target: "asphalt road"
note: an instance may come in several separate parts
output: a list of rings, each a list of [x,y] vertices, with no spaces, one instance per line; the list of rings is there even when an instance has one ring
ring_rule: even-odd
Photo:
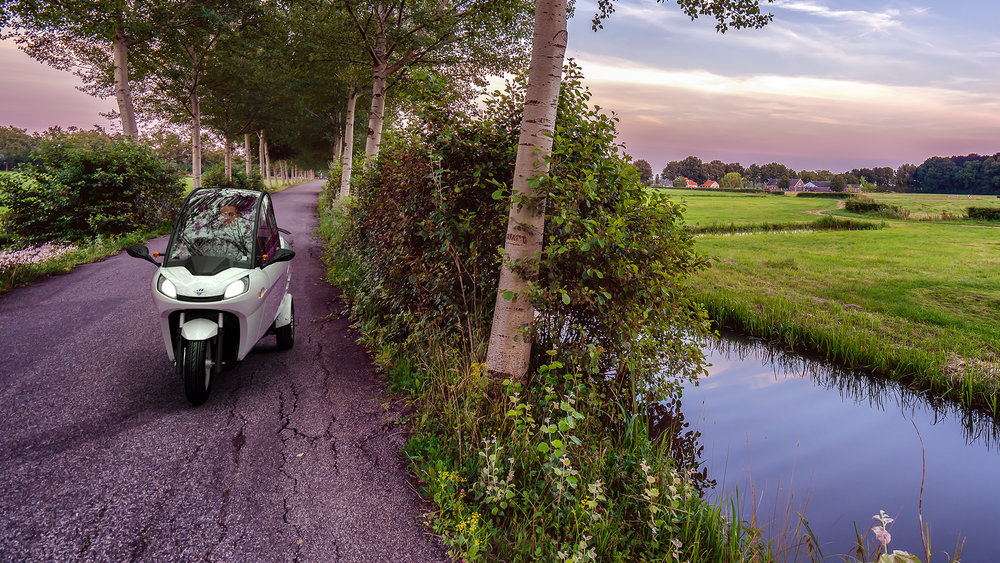
[[[274,336],[266,336],[242,362],[215,381],[208,403],[193,409],[185,398],[182,382],[167,359],[151,294],[154,265],[122,254],[0,295],[0,561],[365,561],[447,561],[441,544],[428,534],[420,519],[421,506],[406,475],[400,448],[405,440],[401,407],[384,396],[376,371],[349,329],[334,289],[323,282],[319,246],[312,236],[318,181],[274,195],[278,225],[290,230],[294,250],[292,290],[297,320],[295,347],[287,352],[276,351]],[[165,238],[150,242],[151,250],[164,250]]]

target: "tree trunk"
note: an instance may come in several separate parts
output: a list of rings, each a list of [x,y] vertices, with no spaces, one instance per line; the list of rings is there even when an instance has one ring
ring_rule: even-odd
[[[192,91],[191,95],[192,135],[192,167],[193,189],[197,189],[201,187],[201,132],[200,105],[196,86]]]
[[[342,171],[340,193],[339,197],[344,198],[350,195],[350,183],[352,170],[353,154],[355,112],[356,102],[359,95],[352,85],[348,94],[344,135],[344,146],[341,163],[342,165]]]
[[[245,154],[245,171],[248,181],[251,176],[252,166],[251,145],[249,132],[244,134]]]
[[[258,134],[258,168],[259,174],[263,182],[266,178],[265,171],[264,144],[264,130],[260,130]]]
[[[269,147],[265,138],[263,147],[264,153],[265,165],[265,169],[267,176],[266,181],[266,185],[268,189],[273,189],[274,187],[272,180],[272,174],[273,170],[272,167],[269,152]]]
[[[124,135],[134,139],[138,137],[138,132],[133,103],[129,82],[128,55],[128,45],[119,29],[112,43],[115,89],[115,93]]]
[[[369,169],[377,159],[379,151],[384,120],[386,84],[386,66],[384,62],[375,67],[373,75],[372,97],[369,116],[369,123],[365,151],[365,168]]]
[[[225,172],[227,183],[232,183],[233,145],[232,141],[227,137],[225,140]]]
[[[550,155],[567,37],[566,22],[567,0],[536,0],[532,52],[512,188],[514,193],[509,213],[504,255],[486,361],[488,371],[495,377],[523,379],[528,371],[532,344],[521,330],[533,321],[534,311],[527,297],[528,282],[510,268],[512,262],[537,266],[536,261],[542,250],[544,226],[544,203],[530,184],[530,180],[548,173],[547,159]],[[536,205],[520,205],[513,202],[526,198]],[[514,294],[509,301],[503,297],[508,291]]]

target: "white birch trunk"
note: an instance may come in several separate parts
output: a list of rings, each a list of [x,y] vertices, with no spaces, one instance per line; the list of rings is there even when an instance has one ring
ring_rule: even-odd
[[[344,198],[350,196],[350,184],[353,159],[354,127],[356,102],[359,95],[353,86],[349,90],[347,103],[344,136],[344,146],[341,163],[342,167],[341,185],[339,197]]]
[[[244,134],[245,162],[245,171],[248,181],[251,176],[252,166],[251,145],[249,132]]]
[[[133,102],[129,82],[128,55],[128,45],[119,30],[112,43],[115,90],[115,94],[118,107],[124,135],[134,139],[138,137],[138,132]]]
[[[343,152],[344,136],[342,124],[340,122],[341,115],[339,111],[336,120],[334,123],[337,133],[333,150],[334,162],[341,162]]]
[[[232,184],[232,175],[233,153],[233,144],[230,138],[225,138],[225,173],[227,182]]]
[[[258,172],[263,182],[266,178],[265,171],[264,144],[264,130],[260,130],[258,134]]]
[[[384,62],[375,67],[373,75],[372,97],[369,116],[369,123],[365,151],[365,168],[369,169],[373,166],[378,156],[384,122],[386,83],[386,66]]]
[[[269,154],[269,147],[265,138],[263,146],[265,165],[265,170],[267,175],[266,180],[266,185],[268,189],[272,190],[274,189],[274,185],[272,181],[272,174],[273,172],[272,165]]]
[[[193,189],[197,189],[201,187],[201,133],[200,106],[196,86],[192,91],[190,102],[191,104],[192,126],[192,167]]]
[[[538,201],[536,192],[528,181],[548,172],[546,158],[550,156],[561,78],[567,38],[566,22],[567,0],[535,0],[535,17],[531,61],[512,187],[514,199],[524,197],[538,202],[537,206],[511,204],[505,243],[505,255],[500,278],[486,361],[488,371],[495,377],[522,379],[527,374],[531,355],[531,343],[520,330],[533,322],[534,310],[524,293],[529,283],[510,268],[510,262],[533,263],[542,251],[544,227],[544,200]],[[503,298],[504,292],[513,292],[514,297],[509,300]]]

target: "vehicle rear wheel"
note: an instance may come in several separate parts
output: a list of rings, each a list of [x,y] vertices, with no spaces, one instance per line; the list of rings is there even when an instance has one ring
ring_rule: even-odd
[[[294,327],[295,323],[294,310],[294,301],[290,307],[290,322],[286,325],[275,329],[278,350],[287,350],[292,348],[294,344]]]
[[[208,398],[210,391],[214,364],[213,359],[212,339],[207,340],[189,341],[184,342],[183,372],[186,396],[193,406],[202,405]]]

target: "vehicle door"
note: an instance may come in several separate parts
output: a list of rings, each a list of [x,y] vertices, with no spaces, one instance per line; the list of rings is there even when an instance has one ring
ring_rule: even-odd
[[[261,319],[261,334],[269,328],[276,316],[285,292],[287,280],[288,261],[269,265],[276,251],[280,246],[279,236],[269,195],[264,194],[262,198],[257,233],[258,263],[265,277],[265,291],[263,307],[264,313]]]

